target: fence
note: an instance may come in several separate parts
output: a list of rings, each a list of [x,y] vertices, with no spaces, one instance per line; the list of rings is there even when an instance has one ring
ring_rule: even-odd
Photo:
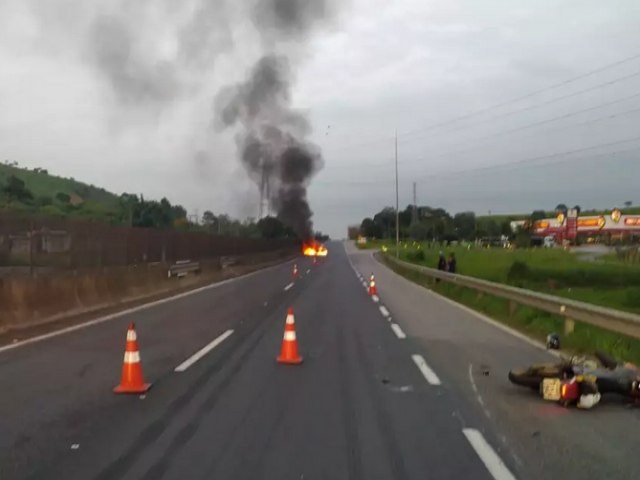
[[[0,214],[0,277],[18,274],[43,274],[51,271],[88,269],[112,266],[123,266],[157,262],[170,263],[183,259],[202,260],[224,256],[232,256],[269,251],[294,246],[294,241],[290,239],[273,240],[217,236],[203,232],[186,232],[111,225],[89,221],[42,217],[23,217],[15,215]]]
[[[555,296],[466,276],[446,272],[401,261],[387,254],[384,258],[394,265],[430,278],[437,279],[505,299],[510,301],[510,307],[512,311],[519,305],[523,305],[565,317],[565,333],[570,334],[573,330],[575,321],[586,323],[636,338],[640,338],[640,315],[630,313]]]

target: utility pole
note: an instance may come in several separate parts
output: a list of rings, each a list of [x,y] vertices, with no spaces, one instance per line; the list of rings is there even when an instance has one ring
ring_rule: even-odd
[[[398,152],[397,133],[396,129],[395,136],[395,172],[396,194],[396,258],[399,258],[399,240],[400,236],[399,227],[399,203],[398,180]]]
[[[413,199],[412,220],[412,224],[416,224],[418,219],[417,210],[417,205],[416,182],[413,182]]]

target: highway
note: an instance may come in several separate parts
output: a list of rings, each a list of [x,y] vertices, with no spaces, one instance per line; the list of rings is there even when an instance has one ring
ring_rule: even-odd
[[[592,411],[577,411],[546,403],[531,392],[511,385],[506,378],[509,368],[554,359],[549,353],[477,315],[403,279],[377,262],[368,251],[358,251],[350,244],[332,243],[329,256],[314,267],[309,259],[299,259],[300,277],[292,284],[292,261],[91,326],[0,352],[0,480],[9,479],[357,479],[447,479],[634,478],[640,469],[640,457],[633,437],[638,431],[640,412],[610,398]],[[112,390],[119,380],[128,323],[135,321],[145,380],[154,384],[146,395],[115,395]],[[280,365],[277,361],[288,307],[294,310],[298,343],[304,362],[300,365]],[[360,278],[374,273],[379,294],[372,300]]]

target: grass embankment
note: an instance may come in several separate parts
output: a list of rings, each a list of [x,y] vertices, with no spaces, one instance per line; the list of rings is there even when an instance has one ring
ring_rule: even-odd
[[[458,272],[467,275],[611,307],[640,313],[640,268],[607,262],[602,263],[582,261],[575,254],[557,249],[508,250],[500,249],[469,249],[457,247],[443,252],[454,251],[458,260]],[[605,351],[619,358],[640,363],[640,341],[585,324],[576,323],[575,331],[569,335],[563,335],[563,317],[521,306],[510,316],[509,301],[487,295],[479,295],[476,291],[444,282],[435,283],[413,272],[391,267],[404,276],[458,302],[488,315],[534,338],[543,340],[549,332],[558,332],[561,336],[563,349],[580,352],[591,352],[597,349]],[[436,265],[438,250],[410,244],[401,247],[401,259],[407,261],[432,267]]]

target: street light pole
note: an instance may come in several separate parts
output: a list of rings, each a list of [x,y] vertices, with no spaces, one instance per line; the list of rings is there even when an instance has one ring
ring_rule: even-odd
[[[395,136],[395,169],[396,203],[396,258],[399,258],[399,237],[400,239],[399,230],[399,204],[398,181],[398,152],[397,133],[396,129]]]

